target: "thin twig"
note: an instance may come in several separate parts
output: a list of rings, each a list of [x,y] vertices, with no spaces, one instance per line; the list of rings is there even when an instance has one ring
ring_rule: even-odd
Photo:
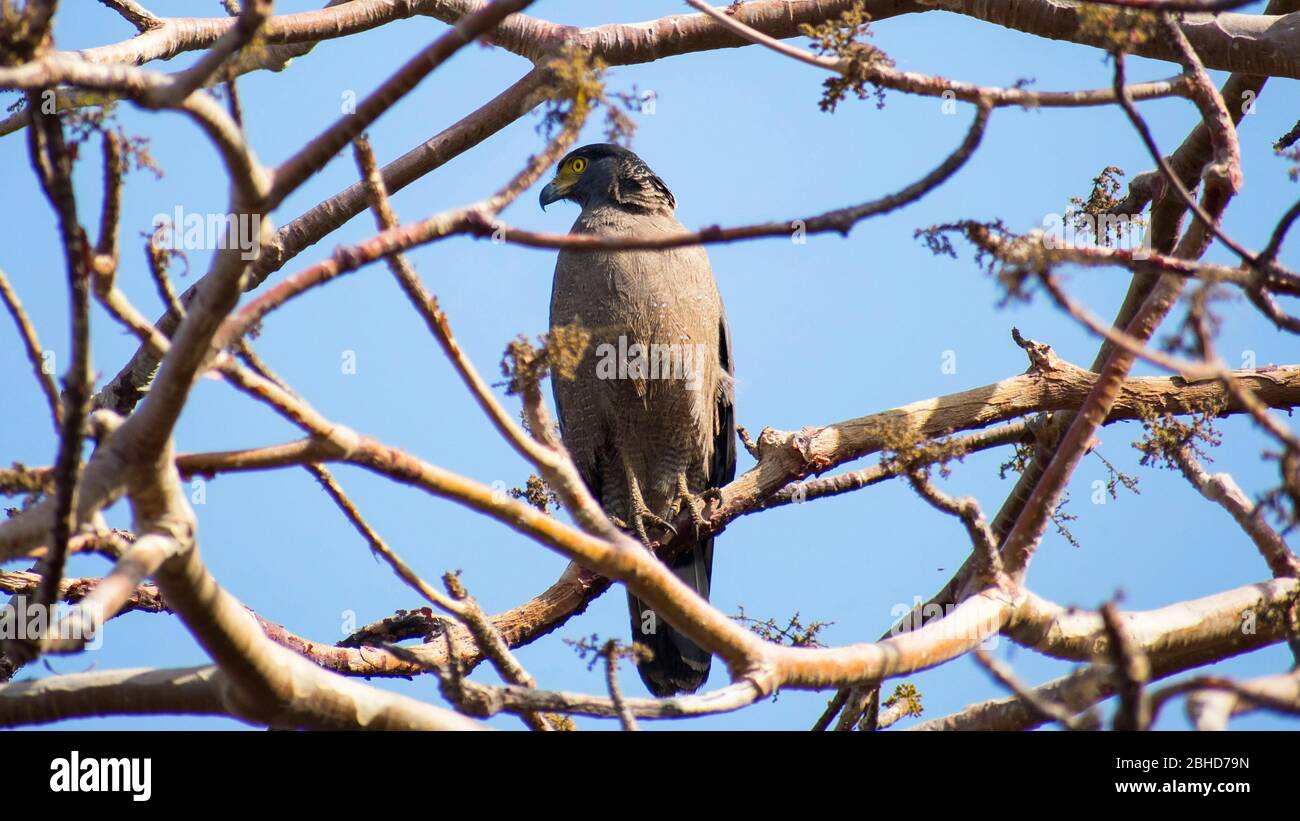
[[[1119,705],[1114,718],[1113,725],[1115,730],[1147,730],[1151,720],[1151,704],[1144,687],[1150,676],[1150,664],[1144,651],[1131,637],[1114,602],[1109,600],[1100,610],[1109,644],[1111,660],[1118,675]]]
[[[58,390],[51,373],[46,370],[45,353],[38,338],[36,330],[4,272],[0,269],[0,298],[5,304],[16,325],[37,382],[46,399],[56,431],[62,428],[63,413]]]
[[[1098,718],[1091,712],[1079,716],[1067,708],[1046,698],[1035,690],[1023,684],[1008,665],[990,655],[983,647],[976,649],[973,654],[975,658],[995,679],[1045,718],[1056,722],[1070,730],[1091,730],[1098,729]]]

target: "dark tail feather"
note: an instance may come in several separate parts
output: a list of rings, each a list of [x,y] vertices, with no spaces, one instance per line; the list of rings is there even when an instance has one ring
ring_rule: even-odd
[[[696,691],[708,678],[711,656],[676,630],[630,593],[628,597],[634,643],[641,644],[654,653],[651,661],[637,661],[638,673],[647,687],[656,697],[667,697],[678,693]],[[713,538],[707,538],[681,554],[670,565],[676,575],[705,598],[709,598],[713,553]]]

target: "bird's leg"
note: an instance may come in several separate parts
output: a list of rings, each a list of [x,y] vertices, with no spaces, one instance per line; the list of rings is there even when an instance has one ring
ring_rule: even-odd
[[[679,514],[684,506],[689,509],[698,539],[701,529],[707,524],[703,514],[703,504],[690,492],[685,472],[680,472],[677,477],[677,500],[676,509]]]
[[[651,511],[644,500],[634,471],[628,460],[624,456],[623,463],[628,490],[629,510],[629,521],[632,529],[645,545],[650,543],[644,522],[648,521],[652,524],[666,529],[676,536],[676,530],[671,523]],[[627,530],[627,523],[623,523],[623,529]]]

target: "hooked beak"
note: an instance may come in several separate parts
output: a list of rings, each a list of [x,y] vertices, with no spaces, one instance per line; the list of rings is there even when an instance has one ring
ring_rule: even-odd
[[[546,206],[564,198],[568,190],[567,186],[561,187],[559,184],[559,178],[554,179],[543,188],[539,196],[539,203],[543,211]]]

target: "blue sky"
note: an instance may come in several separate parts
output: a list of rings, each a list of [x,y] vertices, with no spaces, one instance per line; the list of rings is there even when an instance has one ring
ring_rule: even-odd
[[[918,204],[857,226],[849,237],[812,236],[804,246],[779,238],[708,249],[733,328],[738,422],[753,431],[826,423],[996,381],[1025,370],[1025,356],[1009,339],[1012,325],[1080,366],[1090,364],[1098,342],[1045,302],[1002,309],[997,285],[971,262],[932,256],[913,236],[914,228],[961,218],[1000,219],[1024,231],[1088,193],[1091,178],[1109,164],[1136,175],[1152,163],[1121,110],[995,111],[981,150],[958,175]],[[884,106],[849,100],[832,116],[817,111],[822,73],[754,46],[613,69],[610,89],[655,91],[655,112],[638,115],[634,148],[672,188],[687,227],[799,217],[893,192],[926,173],[960,142],[970,122],[970,106],[945,115],[939,101],[889,92]],[[331,418],[481,481],[521,485],[531,470],[493,433],[383,266],[373,265],[297,300],[270,319],[255,346],[268,363]],[[821,635],[829,645],[872,640],[888,625],[892,608],[931,596],[970,550],[960,523],[935,513],[904,485],[889,483],[844,496],[741,518],[718,539],[712,600],[727,613],[834,622]],[[1137,466],[1138,425],[1121,423],[1100,431],[1104,457],[1140,478],[1140,493],[1091,504],[1092,481],[1107,478],[1102,462],[1089,456],[1070,485],[1077,549],[1055,534],[1047,536],[1029,571],[1031,589],[1059,603],[1093,608],[1121,590],[1126,608],[1149,609],[1268,578],[1262,559],[1221,509],[1204,503],[1180,475]],[[202,554],[219,581],[260,614],[318,642],[337,641],[348,612],[361,624],[422,603],[378,561],[304,470],[216,478],[197,507]],[[349,467],[335,473],[379,534],[428,580],[454,568],[488,611],[503,610],[543,590],[565,567],[563,558],[472,512]],[[258,72],[239,81],[250,139],[263,163],[278,164],[339,116],[344,94],[364,96],[446,26],[419,17],[318,46],[281,73]],[[409,254],[481,373],[493,375],[507,340],[546,330],[553,253],[455,238]],[[904,68],[994,86],[1029,78],[1040,91],[1109,86],[1111,66],[1096,49],[1041,39],[970,19],[934,11],[880,22],[873,40]],[[225,211],[228,189],[213,149],[187,119],[123,107],[118,116],[129,134],[147,134],[165,177],[131,173],[123,202],[121,288],[151,317],[161,309],[139,248],[155,213]],[[24,135],[0,137],[0,261],[63,370],[68,348],[65,278],[52,216],[29,168]],[[497,48],[465,48],[370,129],[379,160],[388,162],[469,112],[528,71],[527,61]],[[1270,145],[1294,123],[1297,81],[1272,79],[1240,130],[1246,182],[1224,225],[1245,246],[1259,248],[1299,191]],[[540,144],[532,114],[395,195],[394,206],[407,221],[480,198],[511,176]],[[22,678],[88,669],[199,664],[206,657],[174,617],[130,613],[108,625],[102,650],[25,669]],[[297,431],[222,382],[202,380],[176,431],[181,452],[246,447],[297,438]],[[44,404],[12,327],[0,328],[0,460],[48,465],[56,452]],[[617,590],[518,656],[545,688],[604,692],[603,678],[559,639],[592,635],[627,639],[625,599]],[[1300,346],[1238,301],[1227,306],[1220,351],[1234,365],[1250,350],[1259,364],[1297,362]],[[930,718],[1003,693],[970,658],[913,677]],[[831,694],[789,691],[743,712],[659,728],[807,728]],[[529,12],[562,23],[630,22],[691,11],[675,0],[641,0],[610,4],[541,0]],[[1228,471],[1253,495],[1276,484],[1275,467],[1258,459],[1267,444],[1245,421],[1232,419],[1211,468]],[[57,46],[80,49],[129,37],[131,29],[106,9],[87,3],[58,17]],[[970,456],[942,487],[976,497],[991,517],[1013,483],[997,476],[1005,451]],[[347,151],[287,200],[272,218],[281,225],[357,179]],[[1097,314],[1112,316],[1128,285],[1123,270],[1070,271],[1067,287]],[[1171,152],[1197,122],[1195,107],[1177,99],[1140,104],[1161,147]],[[133,340],[96,308],[93,356],[101,380],[111,377],[136,348]],[[576,214],[566,203],[539,212],[534,189],[520,198],[503,218],[537,230],[565,231]],[[58,727],[226,728],[244,726],[222,718],[160,717],[77,720]],[[293,260],[277,279],[374,232],[364,214]],[[1291,655],[1280,645],[1219,665],[1216,672],[1248,677],[1288,670]],[[1027,682],[1046,681],[1073,668],[1001,642],[997,650]],[[98,163],[83,160],[75,172],[84,224],[96,225],[101,190]],[[219,15],[219,3],[173,0],[154,9],[172,15]],[[429,678],[374,683],[436,702],[437,685]],[[1129,81],[1170,77],[1175,67],[1132,58]],[[1296,721],[1259,714],[1237,722],[1243,728],[1298,728]],[[102,559],[73,557],[70,575],[101,575]],[[1166,709],[1160,727],[1186,727],[1180,705]],[[189,284],[208,266],[209,253],[191,253]],[[317,8],[311,0],[281,0],[279,13]],[[624,692],[645,695],[633,670],[624,668]],[[1300,239],[1283,250],[1283,263],[1300,265]],[[185,56],[149,69],[175,71],[194,61]],[[726,684],[724,666],[715,663],[710,689]],[[108,520],[125,527],[129,513],[119,504]],[[582,142],[603,141],[600,124],[592,124]],[[340,368],[346,353],[355,353],[356,373]],[[954,374],[941,368],[946,351],[956,356]],[[1216,247],[1208,259],[1233,262]]]

